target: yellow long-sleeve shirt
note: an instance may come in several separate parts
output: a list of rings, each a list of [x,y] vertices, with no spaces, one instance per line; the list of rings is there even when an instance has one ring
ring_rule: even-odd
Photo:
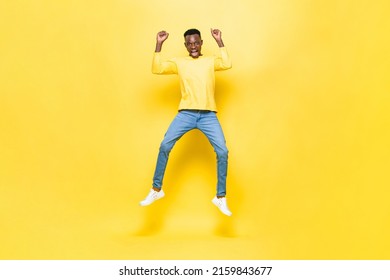
[[[174,58],[167,60],[162,60],[160,52],[155,52],[153,58],[152,69],[152,73],[157,74],[178,74],[180,81],[181,94],[182,96],[179,106],[179,110],[186,109],[191,109],[217,111],[214,95],[215,89],[215,71],[226,70],[232,67],[230,58],[225,47],[221,47],[219,56],[201,56],[195,59],[189,56],[185,57]]]

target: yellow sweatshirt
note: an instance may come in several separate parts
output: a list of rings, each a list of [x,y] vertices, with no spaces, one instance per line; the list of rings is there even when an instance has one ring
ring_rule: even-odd
[[[178,74],[180,81],[181,93],[182,97],[179,106],[179,110],[186,109],[191,109],[217,111],[214,97],[215,85],[215,76],[214,71],[225,70],[231,68],[231,61],[225,47],[220,47],[220,56],[201,56],[195,59],[189,56],[185,57],[174,58],[167,60],[162,60],[160,52],[155,52],[154,54],[152,66],[152,73],[157,74]]]

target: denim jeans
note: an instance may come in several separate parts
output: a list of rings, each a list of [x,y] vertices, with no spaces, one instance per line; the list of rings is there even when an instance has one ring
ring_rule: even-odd
[[[168,160],[169,154],[177,140],[178,140],[187,132],[193,129],[198,129],[205,134],[213,147],[217,157],[217,196],[226,196],[226,182],[228,158],[228,152],[224,135],[222,129],[215,112],[209,111],[187,110],[181,110],[177,115],[170,125],[160,146],[156,167],[153,180],[153,187],[161,189],[164,175]]]

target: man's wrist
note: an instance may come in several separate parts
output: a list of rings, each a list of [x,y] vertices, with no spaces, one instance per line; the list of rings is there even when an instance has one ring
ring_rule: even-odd
[[[161,52],[162,47],[162,43],[158,42],[156,43],[155,52]]]
[[[222,40],[218,40],[216,41],[219,47],[224,47],[224,44]]]

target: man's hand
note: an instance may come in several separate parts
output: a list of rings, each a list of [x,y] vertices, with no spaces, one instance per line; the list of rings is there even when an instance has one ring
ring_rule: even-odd
[[[223,43],[221,35],[222,35],[222,33],[219,29],[215,29],[211,28],[211,33],[213,37],[216,41],[219,47],[224,47],[224,43]]]
[[[157,33],[157,39],[156,37],[157,43],[161,43],[162,44],[168,37],[169,35],[170,34],[165,31],[161,31]]]
[[[155,52],[160,52],[162,47],[162,45],[168,37],[169,35],[170,34],[165,31],[161,31],[157,33],[156,40],[156,47]]]

